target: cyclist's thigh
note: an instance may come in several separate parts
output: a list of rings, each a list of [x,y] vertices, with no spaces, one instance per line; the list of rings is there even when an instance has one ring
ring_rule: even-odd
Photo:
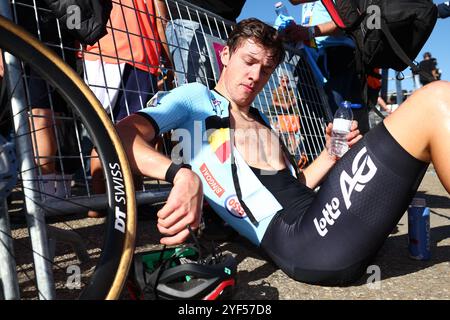
[[[264,242],[269,244],[268,253],[280,267],[292,277],[300,281],[323,284],[342,284],[357,279],[365,269],[366,265],[379,249],[405,211],[419,184],[428,165],[418,160],[407,153],[393,138],[382,123],[371,131],[338,162],[325,181],[309,209],[293,226],[287,226],[280,223],[276,226],[271,226],[268,230],[271,234],[264,238]],[[271,253],[271,243],[284,243]],[[287,227],[291,232],[287,233]]]

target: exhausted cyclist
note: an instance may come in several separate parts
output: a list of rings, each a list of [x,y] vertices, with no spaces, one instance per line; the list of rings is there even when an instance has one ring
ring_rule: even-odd
[[[246,19],[237,24],[220,56],[224,67],[217,85],[212,91],[196,82],[175,89],[162,98],[159,105],[147,108],[122,120],[117,127],[135,173],[169,181],[174,183],[166,204],[158,213],[158,229],[164,236],[160,243],[171,245],[183,242],[189,235],[187,225],[197,229],[201,216],[201,206],[204,196],[216,212],[231,226],[267,253],[280,268],[292,278],[309,283],[332,285],[351,282],[362,275],[371,260],[402,216],[416,191],[429,163],[432,162],[445,189],[450,192],[450,86],[448,82],[435,82],[416,92],[400,108],[362,138],[355,122],[347,138],[350,149],[341,159],[328,155],[332,123],[326,127],[326,148],[307,168],[299,172],[286,149],[270,126],[266,117],[250,105],[284,57],[282,42],[273,28],[256,19]],[[175,147],[171,160],[152,149],[151,142],[156,136],[170,130],[180,139],[179,148]],[[178,162],[181,148],[184,163]],[[312,190],[321,185],[317,194]]]

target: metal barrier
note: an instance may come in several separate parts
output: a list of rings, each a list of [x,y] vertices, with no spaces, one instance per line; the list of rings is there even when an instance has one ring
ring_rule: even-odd
[[[72,40],[58,23],[49,21],[52,16],[47,9],[34,5],[42,2],[30,0],[11,0],[15,22],[34,32],[45,43],[52,48],[80,73],[102,103],[114,122],[146,106],[146,102],[159,90],[165,90],[189,82],[200,82],[211,88],[217,83],[220,72],[219,52],[233,27],[233,23],[184,1],[165,0],[165,5],[161,6],[159,1],[114,0],[107,36],[103,38],[96,45],[80,47]],[[253,104],[269,117],[274,128],[278,128],[289,150],[299,159],[303,153],[311,162],[323,148],[324,136],[324,122],[331,119],[328,106],[321,87],[316,82],[309,66],[313,61],[306,62],[307,58],[301,49],[295,52],[291,50],[286,59],[278,68],[263,91]],[[80,150],[71,155],[73,162],[82,154],[87,155],[88,143],[83,143],[83,131],[73,123],[73,133],[78,136],[72,144]],[[281,86],[279,77],[287,77],[291,85],[287,90],[275,90]],[[292,127],[280,125],[280,120],[294,122]],[[274,106],[274,99],[284,103],[285,108]],[[171,147],[166,142],[163,146],[167,152]],[[88,161],[81,161],[85,168],[88,169]],[[64,169],[64,163],[59,156],[60,167]],[[62,148],[58,140],[58,155]],[[60,120],[71,121],[67,117]],[[82,180],[86,181],[88,177],[84,176]],[[62,171],[62,177],[67,176]],[[293,94],[286,94],[292,90]]]

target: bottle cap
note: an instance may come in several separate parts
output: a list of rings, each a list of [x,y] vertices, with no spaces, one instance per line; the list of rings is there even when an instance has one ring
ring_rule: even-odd
[[[352,105],[350,101],[342,101],[341,103],[341,107],[342,106],[346,108],[351,108]]]
[[[422,198],[413,198],[411,204],[411,206],[418,207],[426,207],[426,199]]]

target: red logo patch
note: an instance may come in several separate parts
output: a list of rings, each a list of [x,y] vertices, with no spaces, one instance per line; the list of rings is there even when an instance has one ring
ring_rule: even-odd
[[[201,172],[203,177],[209,186],[219,198],[222,196],[225,191],[223,188],[217,181],[211,173],[206,165],[207,164],[202,164],[200,168],[200,172]]]
[[[233,195],[228,197],[225,201],[225,206],[228,212],[234,216],[241,219],[246,217],[246,215],[245,211],[241,205],[236,195]]]

